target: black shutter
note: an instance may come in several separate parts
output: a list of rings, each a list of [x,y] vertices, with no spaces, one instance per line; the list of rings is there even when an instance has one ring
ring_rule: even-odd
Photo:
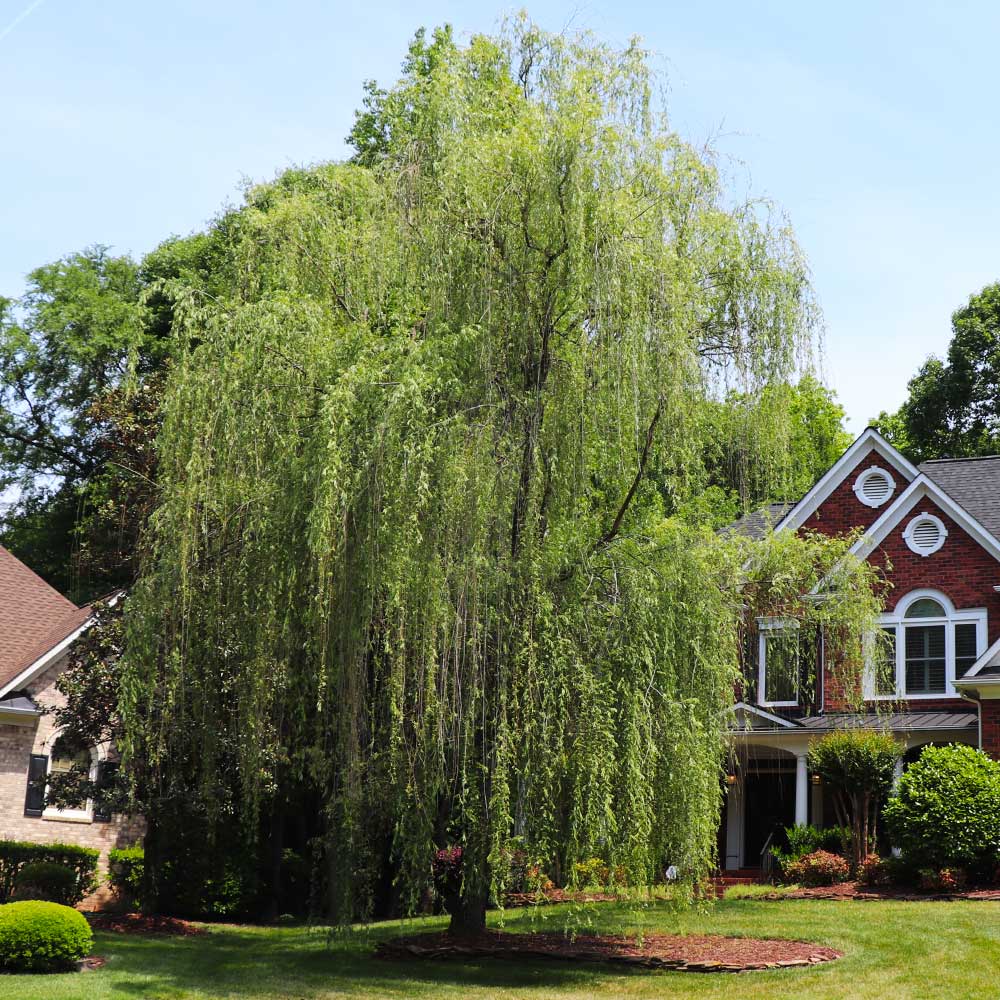
[[[105,791],[112,782],[120,764],[116,761],[100,761],[97,766],[96,781],[96,792],[92,814],[94,822],[110,822],[112,817],[111,807],[105,796]]]
[[[48,755],[32,754],[29,759],[26,800],[24,812],[26,816],[35,817],[40,817],[44,811],[46,782],[48,769]]]

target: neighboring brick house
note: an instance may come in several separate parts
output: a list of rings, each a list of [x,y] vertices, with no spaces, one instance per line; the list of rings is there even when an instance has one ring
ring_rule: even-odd
[[[101,849],[103,866],[109,849],[134,843],[141,832],[141,823],[127,818],[100,814],[90,802],[80,809],[62,810],[45,806],[44,799],[46,776],[54,769],[69,766],[71,759],[60,745],[55,718],[43,710],[62,704],[63,697],[56,687],[56,680],[67,665],[71,644],[90,624],[89,609],[76,607],[0,545],[0,838],[46,843],[67,842]],[[113,762],[107,760],[109,747],[97,747],[90,754],[95,779]]]
[[[864,682],[865,712],[850,713],[825,660],[822,641],[808,643],[793,621],[761,618],[748,672],[746,697],[736,707],[731,770],[720,838],[720,861],[726,869],[757,869],[772,833],[783,825],[834,822],[823,786],[809,776],[806,756],[810,743],[826,731],[847,726],[888,726],[907,748],[901,768],[927,743],[966,742],[1000,759],[1000,457],[930,461],[916,467],[869,427],[798,503],[773,505],[738,522],[732,529],[758,538],[768,531],[808,530],[837,534],[863,529],[852,552],[886,569],[889,584],[880,626],[887,632],[888,662],[868,665]],[[891,714],[877,713],[879,701],[891,706]]]

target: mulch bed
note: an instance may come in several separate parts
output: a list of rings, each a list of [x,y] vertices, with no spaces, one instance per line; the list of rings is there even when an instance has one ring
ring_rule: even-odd
[[[941,892],[935,893],[900,887],[872,887],[852,881],[825,887],[800,888],[793,891],[754,896],[753,900],[774,901],[801,899],[875,901],[948,901],[961,900],[1000,901],[1000,888],[994,887],[972,888],[955,892]]]
[[[87,913],[86,916],[92,929],[117,933],[148,935],[164,935],[193,936],[205,933],[204,928],[188,921],[168,916],[146,915],[135,913]]]
[[[633,938],[609,936],[579,936],[574,938],[552,933],[521,934],[488,931],[474,936],[453,937],[447,933],[429,933],[391,939],[379,944],[375,953],[378,958],[397,960],[467,958],[539,958],[587,962],[611,963],[628,967],[693,972],[740,972],[821,964],[842,957],[838,951],[806,942],[774,939],[759,939],[703,935],[647,935],[639,942]]]
[[[602,892],[568,891],[556,888],[548,890],[544,893],[508,893],[504,899],[504,906],[510,908],[517,908],[547,904],[552,904],[572,902],[582,903],[599,902],[615,902],[620,898],[610,893]]]

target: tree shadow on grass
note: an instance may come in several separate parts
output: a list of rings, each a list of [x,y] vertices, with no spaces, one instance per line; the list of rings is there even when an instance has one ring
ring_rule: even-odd
[[[100,935],[93,950],[110,958],[107,972],[114,977],[111,995],[125,997],[234,995],[251,998],[309,998],[334,992],[361,997],[386,994],[435,997],[452,990],[458,995],[472,989],[578,988],[583,991],[608,978],[632,975],[630,971],[595,965],[575,966],[568,962],[483,959],[408,962],[377,960],[372,955],[377,941],[397,933],[412,933],[414,928],[356,930],[330,936],[322,930],[226,927],[198,937],[148,937],[125,935]]]

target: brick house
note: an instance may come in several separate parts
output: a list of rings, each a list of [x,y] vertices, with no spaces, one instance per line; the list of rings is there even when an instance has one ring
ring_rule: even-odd
[[[62,596],[0,545],[0,838],[44,843],[67,842],[100,849],[105,864],[108,849],[133,843],[142,831],[139,821],[100,813],[90,801],[80,809],[57,809],[45,805],[46,776],[52,772],[70,766],[74,757],[60,743],[55,718],[43,710],[59,705],[64,698],[54,685],[61,672],[66,668],[71,644],[90,625],[90,613]],[[93,777],[98,781],[102,769],[113,766],[108,747],[95,747],[89,754]]]
[[[810,743],[823,733],[842,726],[888,726],[907,749],[901,769],[928,743],[965,742],[1000,759],[1000,457],[928,461],[916,468],[873,429],[868,428],[799,502],[772,506],[742,519],[732,529],[758,538],[768,531],[811,530],[833,534],[862,529],[853,553],[886,569],[889,588],[880,622],[886,635],[881,664],[868,663],[864,680],[864,712],[849,713],[824,658],[823,642],[797,633],[795,621],[761,618],[748,660],[746,694],[736,706],[726,800],[719,838],[720,863],[726,870],[758,869],[774,832],[784,826],[836,822],[823,786],[809,775],[806,756]]]

